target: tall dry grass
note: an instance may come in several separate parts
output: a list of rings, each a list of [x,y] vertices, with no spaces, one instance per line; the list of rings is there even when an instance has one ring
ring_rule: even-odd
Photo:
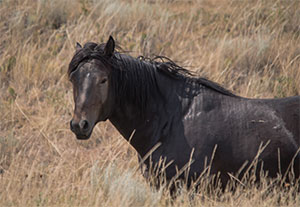
[[[71,86],[66,77],[67,66],[73,54],[76,41],[83,43],[89,41],[104,42],[111,34],[127,50],[134,56],[164,55],[169,57],[200,75],[215,81],[243,96],[252,97],[282,97],[300,94],[300,1],[266,0],[245,1],[231,0],[192,0],[186,1],[140,0],[60,0],[47,1],[43,0],[0,0],[0,7],[0,190],[0,206],[276,206],[300,206],[300,197],[295,186],[285,186],[273,185],[265,179],[259,187],[255,185],[240,186],[234,191],[221,192],[218,187],[210,189],[210,184],[202,183],[197,194],[183,188],[175,200],[171,200],[169,193],[164,189],[152,189],[136,169],[138,165],[136,153],[109,123],[98,124],[91,139],[87,141],[77,141],[69,129],[69,121],[72,115],[73,103]]]

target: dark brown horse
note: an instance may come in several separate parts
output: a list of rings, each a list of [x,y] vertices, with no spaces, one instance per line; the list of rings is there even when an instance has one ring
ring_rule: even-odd
[[[102,44],[90,43],[85,44],[83,48],[78,43],[75,54],[69,66],[68,74],[73,86],[75,106],[74,115],[70,123],[71,130],[75,133],[78,139],[88,139],[97,123],[108,119],[127,140],[131,137],[130,143],[142,158],[155,146],[160,143],[159,147],[152,152],[152,162],[157,163],[161,157],[165,159],[167,163],[171,163],[164,172],[168,181],[176,175],[176,170],[182,168],[192,159],[193,161],[187,174],[189,180],[200,175],[204,169],[205,161],[210,162],[214,149],[216,149],[212,160],[211,173],[221,172],[221,183],[225,184],[229,178],[228,173],[236,173],[246,161],[251,162],[257,154],[260,145],[268,143],[258,160],[271,177],[276,177],[279,170],[282,174],[291,168],[295,176],[299,178],[300,160],[298,152],[300,135],[300,96],[277,99],[250,99],[237,96],[226,90],[217,84],[206,79],[194,77],[185,69],[177,65],[167,58],[160,57],[152,60],[143,58],[134,58],[116,51],[114,39],[110,37],[107,43]],[[150,162],[147,158],[144,163],[149,167]],[[131,136],[135,129],[135,133]]]

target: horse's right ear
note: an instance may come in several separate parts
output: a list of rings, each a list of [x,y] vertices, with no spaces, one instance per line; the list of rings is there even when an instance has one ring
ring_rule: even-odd
[[[76,47],[76,52],[80,50],[81,48],[82,50],[82,45],[81,47],[80,42],[79,44],[77,41],[76,45],[75,49]]]

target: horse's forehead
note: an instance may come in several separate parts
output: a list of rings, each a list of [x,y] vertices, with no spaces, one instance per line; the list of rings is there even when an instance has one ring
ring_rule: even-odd
[[[90,71],[92,67],[92,64],[89,62],[84,62],[83,64],[82,62],[80,66],[79,64],[79,70],[80,74],[82,74]]]
[[[95,73],[103,75],[107,75],[107,70],[106,70],[104,65],[101,62],[94,59],[91,60],[85,63],[84,64],[82,67],[81,71],[83,72],[84,76],[90,76],[91,73]]]
[[[94,59],[93,65],[92,67],[94,66],[96,70],[102,74],[104,74],[109,75],[111,71],[111,68],[105,64],[100,60]]]

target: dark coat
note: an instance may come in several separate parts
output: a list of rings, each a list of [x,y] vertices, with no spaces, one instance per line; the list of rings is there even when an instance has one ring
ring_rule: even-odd
[[[277,99],[250,99],[237,96],[213,82],[203,78],[194,77],[185,69],[177,65],[168,58],[159,57],[155,59],[136,58],[114,51],[114,42],[112,38],[105,44],[88,43],[83,47],[78,49],[69,66],[69,76],[72,76],[74,89],[75,115],[71,123],[71,129],[79,139],[88,139],[96,123],[108,119],[136,150],[148,169],[156,165],[163,159],[168,166],[165,170],[167,180],[171,180],[187,163],[191,164],[188,173],[180,173],[180,177],[187,174],[189,182],[198,177],[205,169],[208,163],[212,163],[210,170],[212,174],[220,172],[222,182],[224,186],[229,178],[228,173],[235,174],[246,162],[245,170],[255,158],[260,148],[264,148],[257,159],[258,163],[272,177],[276,177],[278,173],[284,174],[291,166],[296,178],[299,178],[300,158],[298,151],[300,139],[300,96]],[[155,147],[150,157],[146,154]],[[98,113],[98,120],[94,117]],[[89,121],[87,117],[92,117]]]

